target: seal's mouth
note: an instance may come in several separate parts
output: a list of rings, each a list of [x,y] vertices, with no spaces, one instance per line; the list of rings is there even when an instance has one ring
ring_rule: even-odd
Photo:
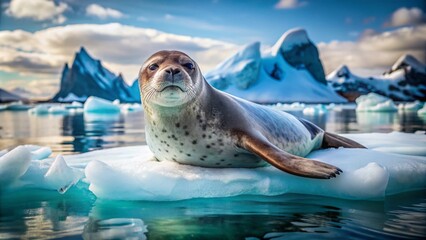
[[[185,91],[182,87],[177,85],[172,84],[170,85],[165,86],[158,91],[158,92],[162,92],[166,90],[166,89],[168,90],[175,91],[179,90],[183,92],[185,92]]]

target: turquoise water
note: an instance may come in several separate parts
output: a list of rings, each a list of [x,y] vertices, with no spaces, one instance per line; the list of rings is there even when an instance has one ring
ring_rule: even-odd
[[[110,201],[98,199],[88,191],[73,188],[64,195],[60,195],[56,192],[40,190],[26,190],[0,195],[0,239],[15,239],[26,238],[44,239],[49,238],[72,239],[121,239],[126,237],[136,239],[276,239],[320,239],[325,238],[348,239],[387,239],[422,238],[426,237],[426,191],[412,192],[389,197],[382,201],[351,201],[314,196],[289,194],[275,197],[253,196],[213,199],[199,199],[171,202],[121,201]],[[46,145],[52,147],[54,154],[70,154],[121,146],[145,144],[142,113],[132,113],[110,116],[95,117],[83,114],[34,116],[24,112],[14,112],[2,111],[0,115],[0,149],[10,148],[17,145],[26,144]],[[426,120],[419,117],[414,113],[399,114],[389,113],[357,114],[352,108],[338,112],[330,111],[327,115],[317,116],[303,116],[327,130],[340,133],[385,132],[395,131],[412,132],[426,129]],[[301,116],[300,112],[294,114]]]

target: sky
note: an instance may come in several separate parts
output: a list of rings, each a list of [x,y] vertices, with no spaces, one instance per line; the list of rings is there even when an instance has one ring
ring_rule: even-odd
[[[261,42],[263,50],[269,48],[288,30],[294,28],[305,28],[312,42],[317,45],[326,74],[343,64],[348,65],[353,72],[363,76],[380,74],[386,70],[402,55],[408,53],[425,63],[426,41],[426,0],[348,0],[342,1],[320,0],[248,0],[244,1],[204,0],[193,1],[163,0],[116,1],[108,0],[99,1],[89,0],[5,0],[0,3],[0,87],[10,90],[19,87],[40,95],[53,96],[58,89],[61,70],[65,63],[71,64],[75,53],[82,45],[94,57],[101,60],[104,65],[115,73],[121,73],[129,84],[136,78],[139,69],[145,59],[158,50],[167,49],[174,49],[186,52],[198,62],[203,72],[208,71],[246,45],[257,41]]]

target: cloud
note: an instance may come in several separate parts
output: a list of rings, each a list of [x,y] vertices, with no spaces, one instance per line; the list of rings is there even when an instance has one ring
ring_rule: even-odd
[[[56,68],[63,64],[59,61],[59,62],[43,54],[37,54],[31,53],[19,52],[9,49],[2,49],[2,53],[0,53],[0,69],[9,72],[17,72],[23,75],[27,75],[31,74],[36,73],[40,75],[44,75],[59,74],[60,69]]]
[[[110,8],[105,8],[97,4],[91,4],[86,7],[86,15],[93,16],[97,17],[101,19],[112,18],[118,19],[123,17],[124,15],[123,13],[117,10]]]
[[[394,27],[412,25],[417,25],[425,22],[426,17],[425,16],[423,12],[420,8],[414,7],[409,9],[409,8],[402,7],[402,8],[397,9],[392,15],[389,21],[384,24],[385,26],[390,27]]]
[[[388,69],[402,54],[411,54],[419,60],[423,62],[426,57],[426,25],[420,25],[418,26],[400,28],[395,30],[378,33],[371,31],[362,34],[362,37],[356,41],[334,41],[326,43],[322,42],[317,45],[319,49],[321,59],[327,73],[329,73],[343,63],[347,65],[354,70],[359,69],[374,69],[377,75]]]
[[[71,63],[74,54],[81,46],[85,46],[91,55],[100,60],[115,73],[122,72],[127,81],[131,81],[135,79],[142,64],[150,55],[157,51],[165,49],[174,49],[186,52],[198,62],[204,71],[212,68],[239,48],[233,44],[210,39],[171,34],[151,29],[141,28],[115,23],[101,25],[95,24],[82,24],[52,27],[32,33],[20,30],[8,31],[0,31],[0,71],[19,73],[23,75],[41,76],[45,78],[50,77],[59,81],[59,74],[65,62]]]
[[[275,6],[276,9],[291,9],[305,6],[306,4],[307,6],[307,2],[304,1],[300,2],[297,0],[280,0]]]
[[[56,23],[60,24],[66,21],[66,17],[62,14],[70,7],[65,3],[61,3],[55,4],[54,0],[33,0],[29,1],[25,0],[12,0],[8,6],[6,10],[6,14],[12,17],[17,18],[29,18],[38,21],[42,21],[51,20]]]

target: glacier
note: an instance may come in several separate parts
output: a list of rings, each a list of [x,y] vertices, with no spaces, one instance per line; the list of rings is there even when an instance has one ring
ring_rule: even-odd
[[[388,97],[396,101],[413,101],[415,100],[426,101],[426,66],[410,55],[403,55],[396,61],[390,69],[381,75],[368,77],[361,77],[351,72],[348,66],[344,65],[339,66],[336,70],[327,75],[327,80],[332,87],[340,94],[351,100],[353,100],[360,95],[363,95],[372,92]]]
[[[53,190],[63,194],[71,187],[86,191],[90,191],[99,198],[121,200],[137,200],[170,201],[198,198],[228,197],[242,195],[262,195],[269,196],[290,193],[309,194],[347,199],[381,200],[387,196],[403,192],[417,190],[426,188],[426,135],[394,132],[385,134],[380,133],[348,134],[342,135],[364,144],[369,149],[325,149],[312,152],[307,157],[335,165],[342,169],[343,173],[335,179],[327,180],[310,179],[287,174],[271,166],[259,168],[232,168],[214,169],[179,164],[174,162],[157,162],[147,146],[120,147],[73,155],[50,157],[49,148],[33,146],[20,146],[10,151],[0,151],[0,191],[6,194],[18,189],[36,188]]]
[[[219,89],[241,98],[260,103],[292,102],[323,103],[335,102],[340,103],[348,101],[336,93],[331,87],[327,85],[323,68],[319,56],[318,51],[315,46],[309,39],[305,30],[301,29],[292,29],[283,34],[283,35],[272,48],[261,51],[260,43],[256,42],[245,46],[234,55],[222,62],[214,69],[205,74],[205,78],[210,84]]]

